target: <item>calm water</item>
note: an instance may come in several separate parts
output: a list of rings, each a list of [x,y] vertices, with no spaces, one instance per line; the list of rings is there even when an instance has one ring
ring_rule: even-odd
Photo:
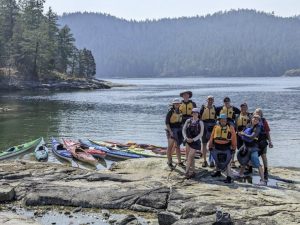
[[[34,92],[0,93],[0,107],[7,107],[13,110],[8,112],[0,112],[0,148],[2,149],[42,136],[47,139],[51,137],[89,138],[98,140],[135,141],[141,143],[151,143],[166,146],[166,139],[164,129],[164,119],[170,102],[181,91],[185,89],[192,90],[194,94],[193,99],[199,105],[204,104],[206,95],[215,95],[215,105],[221,105],[224,96],[228,96],[232,99],[233,105],[239,106],[241,102],[247,102],[251,112],[257,107],[262,107],[266,118],[269,120],[274,147],[268,151],[271,166],[291,166],[300,167],[300,156],[299,152],[300,140],[298,127],[300,123],[300,78],[189,78],[183,79],[167,78],[163,79],[142,79],[112,80],[113,82],[133,84],[137,86],[124,88],[116,88],[109,90],[104,90],[54,93],[50,92]],[[33,157],[27,154],[27,158]]]

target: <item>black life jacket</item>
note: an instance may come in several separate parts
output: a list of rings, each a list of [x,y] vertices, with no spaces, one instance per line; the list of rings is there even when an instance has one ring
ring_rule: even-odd
[[[199,121],[193,123],[192,120],[193,119],[189,119],[187,123],[188,123],[187,126],[186,133],[188,138],[194,138],[200,134],[201,130],[200,120],[197,120]]]

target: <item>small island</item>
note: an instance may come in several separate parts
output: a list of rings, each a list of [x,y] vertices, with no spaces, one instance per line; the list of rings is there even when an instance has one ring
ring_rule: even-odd
[[[44,14],[44,1],[30,1],[21,2],[9,1],[4,1],[3,5],[0,10],[0,24],[1,28],[0,37],[0,90],[29,90],[40,89],[50,90],[83,89],[102,89],[111,87],[111,83],[95,79],[96,69],[96,65],[94,57],[91,51],[85,48],[79,50],[75,45],[75,40],[69,26],[60,27],[57,22],[59,17],[55,14],[50,7]]]
[[[300,67],[299,69],[295,69],[287,70],[284,74],[283,76],[286,77],[300,77]]]

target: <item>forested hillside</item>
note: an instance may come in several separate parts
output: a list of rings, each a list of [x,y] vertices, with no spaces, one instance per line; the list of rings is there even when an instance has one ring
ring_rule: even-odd
[[[287,70],[300,68],[300,18],[282,18],[252,10],[239,10],[213,14],[203,17],[151,20],[139,22],[135,21],[129,21],[104,14],[84,13],[65,14],[58,20],[61,25],[68,25],[73,31],[77,46],[81,48],[85,47],[93,51],[97,65],[97,75],[104,77],[136,77],[161,76],[279,76],[284,74]]]
[[[75,40],[71,31],[67,25],[59,28],[57,24],[58,17],[50,8],[44,14],[44,6],[45,0],[0,0],[0,74],[0,78],[9,77],[13,75],[26,80],[39,80],[42,78],[48,78],[54,75],[86,78],[95,76],[96,65],[91,51],[86,49],[79,50],[74,44]]]

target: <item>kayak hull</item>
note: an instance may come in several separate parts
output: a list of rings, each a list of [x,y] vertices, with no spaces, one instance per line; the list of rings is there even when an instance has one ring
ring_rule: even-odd
[[[69,162],[72,162],[73,156],[72,158],[72,154],[62,145],[64,144],[59,143],[56,139],[52,138],[51,139],[52,151],[55,156],[61,159],[65,160]]]
[[[35,149],[35,158],[39,161],[44,161],[48,159],[48,149],[45,145],[45,144],[43,137],[40,143],[39,143]]]
[[[2,160],[10,158],[21,154],[26,152],[35,147],[41,142],[42,138],[40,138],[33,141],[22,144],[23,145],[14,146],[6,150],[1,153],[0,154],[0,160]]]

